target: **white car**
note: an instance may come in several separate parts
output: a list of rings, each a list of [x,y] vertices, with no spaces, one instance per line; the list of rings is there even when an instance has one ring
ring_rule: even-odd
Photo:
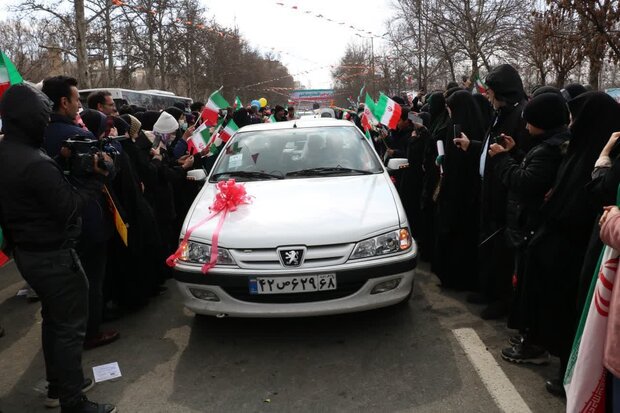
[[[408,300],[412,292],[417,255],[416,244],[411,237],[406,215],[394,185],[376,153],[364,136],[351,122],[330,119],[322,120],[314,119],[246,126],[237,132],[222,151],[205,184],[186,217],[182,233],[206,217],[214,200],[217,182],[233,178],[244,185],[253,201],[228,214],[219,236],[218,264],[204,275],[200,267],[209,260],[211,241],[219,216],[195,229],[175,268],[175,276],[186,307],[198,314],[238,317],[286,317],[313,316],[360,311],[393,305]]]

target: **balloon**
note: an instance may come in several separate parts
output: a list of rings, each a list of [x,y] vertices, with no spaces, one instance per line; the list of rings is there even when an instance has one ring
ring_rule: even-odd
[[[259,108],[261,107],[261,103],[258,100],[254,100],[251,102],[251,106],[257,106],[255,107]]]
[[[265,107],[266,106],[268,102],[267,103],[267,99],[263,98],[261,98],[260,97],[259,102],[261,106],[261,107]]]

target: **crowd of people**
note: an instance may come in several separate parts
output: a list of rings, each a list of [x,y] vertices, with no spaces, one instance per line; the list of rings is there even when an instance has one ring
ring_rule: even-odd
[[[14,85],[1,96],[2,127],[0,149],[1,178],[0,201],[0,223],[5,239],[4,249],[12,252],[18,269],[42,305],[44,352],[48,385],[46,407],[62,406],[62,412],[115,412],[115,406],[90,402],[83,394],[93,386],[92,380],[84,378],[81,365],[81,351],[109,344],[121,338],[119,331],[101,328],[103,323],[145,306],[150,299],[166,291],[165,281],[171,277],[171,270],[166,264],[166,257],[175,250],[185,216],[200,188],[199,184],[188,178],[188,170],[212,168],[217,152],[208,148],[200,152],[193,151],[188,141],[201,122],[204,103],[195,102],[188,108],[181,104],[160,111],[127,105],[118,108],[110,93],[103,91],[91,93],[83,109],[76,79],[64,76],[47,78],[39,85],[24,84]],[[294,119],[294,108],[250,106],[234,110],[230,107],[220,111],[218,120],[223,128],[232,119],[240,127],[255,123]]]
[[[546,85],[526,94],[521,78],[512,66],[505,64],[494,68],[486,78],[486,93],[471,93],[471,82],[465,77],[462,84],[450,83],[445,91],[421,92],[411,100],[397,96],[391,98],[402,106],[401,119],[393,131],[379,126],[369,131],[376,150],[386,163],[393,158],[407,158],[409,163],[396,182],[422,260],[429,261],[443,288],[471,292],[467,301],[486,305],[480,315],[484,320],[508,317],[508,326],[517,331],[500,355],[510,363],[547,363],[550,354],[560,357],[560,374],[545,384],[552,394],[563,395],[562,383],[577,326],[603,244],[599,235],[599,221],[615,220],[620,211],[605,207],[615,205],[620,176],[620,106],[610,96],[574,83],[560,90]],[[45,79],[39,88],[26,84],[11,86],[0,99],[3,137],[0,142],[0,223],[20,272],[42,302],[44,351],[48,383],[47,407],[61,406],[63,412],[115,412],[114,405],[92,403],[83,395],[94,383],[82,375],[81,352],[111,343],[120,338],[119,331],[102,329],[102,323],[139,308],[166,290],[165,281],[172,275],[164,260],[176,247],[184,218],[201,186],[187,177],[191,169],[212,169],[218,151],[193,152],[189,140],[200,123],[204,103],[182,104],[159,111],[128,105],[117,107],[109,92],[93,92],[82,109],[76,80],[63,75]],[[295,107],[276,106],[272,109],[253,104],[247,107],[219,110],[222,127],[232,119],[239,128],[254,123],[295,120]],[[355,122],[364,131],[361,107],[335,111],[337,117]],[[616,359],[608,371],[619,372]]]
[[[617,215],[616,198],[620,181],[620,105],[607,94],[579,84],[571,84],[562,89],[549,86],[536,87],[530,95],[526,94],[520,75],[514,67],[505,64],[496,67],[486,76],[486,93],[472,93],[466,77],[462,85],[451,83],[445,90],[419,95],[411,102],[398,96],[391,98],[403,107],[397,128],[388,132],[377,130],[373,138],[376,149],[387,160],[393,157],[409,159],[409,165],[397,183],[422,259],[429,262],[445,290],[469,291],[467,302],[486,305],[479,315],[486,320],[507,318],[508,327],[517,331],[500,355],[508,362],[541,364],[549,361],[549,354],[560,357],[560,373],[546,382],[547,391],[558,396],[564,396],[563,381],[577,328],[603,245],[598,226],[610,218],[602,212],[609,210]],[[610,358],[607,370],[617,373],[620,366]],[[410,121],[409,111],[416,111],[420,121]],[[612,302],[612,311],[620,311],[620,302]],[[620,403],[617,386],[614,403]],[[618,376],[612,376],[613,380],[618,387]],[[445,150],[438,153],[438,142]]]

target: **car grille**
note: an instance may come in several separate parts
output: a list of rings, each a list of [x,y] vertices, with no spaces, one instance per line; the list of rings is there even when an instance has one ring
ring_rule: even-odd
[[[264,294],[258,295],[249,293],[249,286],[237,287],[222,287],[231,297],[241,301],[257,303],[304,303],[331,300],[346,297],[355,293],[366,283],[363,281],[355,281],[353,282],[343,283],[339,282],[337,290],[311,292],[305,293],[279,294]]]
[[[350,255],[355,244],[349,244],[344,244],[313,246],[308,246],[306,251],[303,265],[297,268],[303,269],[306,268],[316,268],[328,266],[344,264]],[[245,269],[268,270],[278,270],[284,269],[281,263],[276,249],[256,249],[248,250],[235,249],[229,250],[239,267]]]

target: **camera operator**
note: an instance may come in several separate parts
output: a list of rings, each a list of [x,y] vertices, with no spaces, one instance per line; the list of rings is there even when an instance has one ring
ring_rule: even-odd
[[[88,181],[92,175],[91,161],[93,145],[87,142],[97,142],[107,127],[107,117],[96,110],[85,109],[81,114],[81,118],[89,129],[85,131],[73,122],[80,105],[76,79],[64,76],[56,76],[44,80],[42,91],[51,99],[54,111],[51,115],[51,122],[45,130],[45,146],[48,155],[61,164],[70,181],[78,190],[82,189],[84,178]],[[89,349],[110,343],[119,338],[119,333],[113,330],[100,332],[103,309],[103,288],[106,260],[106,245],[114,230],[113,222],[104,193],[100,192],[85,205],[83,213],[83,231],[76,248],[89,282],[89,313],[85,347]],[[105,162],[105,167],[113,176],[113,166],[109,158],[105,159],[106,155],[102,155],[100,162]],[[76,142],[69,145],[65,142],[70,138]]]
[[[42,299],[42,338],[47,377],[49,384],[46,405],[61,404],[63,413],[82,412],[115,413],[116,407],[109,405],[100,405],[89,401],[82,393],[93,386],[92,380],[84,378],[81,363],[82,349],[88,313],[88,283],[74,247],[81,230],[80,214],[83,206],[101,189],[101,184],[92,178],[79,193],[68,183],[58,165],[41,150],[45,128],[49,121],[51,103],[46,96],[29,85],[14,85],[5,92],[0,103],[5,138],[0,143],[0,208],[2,212],[2,225],[15,249],[15,260],[20,273]],[[94,155],[92,167],[96,174],[103,175],[107,173],[98,166],[99,157]]]
[[[119,332],[115,330],[100,331],[104,306],[103,289],[106,271],[108,248],[108,243],[113,236],[115,230],[113,216],[109,208],[107,196],[104,192],[100,193],[86,204],[83,211],[83,230],[76,249],[89,282],[89,315],[84,349],[90,349],[108,344],[117,340],[120,336]],[[85,109],[81,114],[85,124],[97,139],[91,140],[70,139],[66,140],[60,154],[54,158],[61,166],[72,183],[81,191],[85,183],[94,176],[90,159],[97,153],[100,159],[99,164],[100,168],[110,172],[107,176],[97,178],[104,184],[108,184],[114,179],[115,171],[114,162],[110,155],[119,153],[117,146],[121,145],[117,142],[112,143],[105,140],[105,134],[107,126],[107,119],[105,115],[95,110]]]
[[[44,148],[49,156],[53,158],[59,154],[63,143],[69,136],[78,136],[90,139],[95,139],[93,134],[79,126],[75,120],[81,107],[77,86],[77,79],[65,76],[56,76],[46,79],[43,83],[42,91],[46,94],[53,103],[52,112],[50,116],[50,123],[45,131]]]

